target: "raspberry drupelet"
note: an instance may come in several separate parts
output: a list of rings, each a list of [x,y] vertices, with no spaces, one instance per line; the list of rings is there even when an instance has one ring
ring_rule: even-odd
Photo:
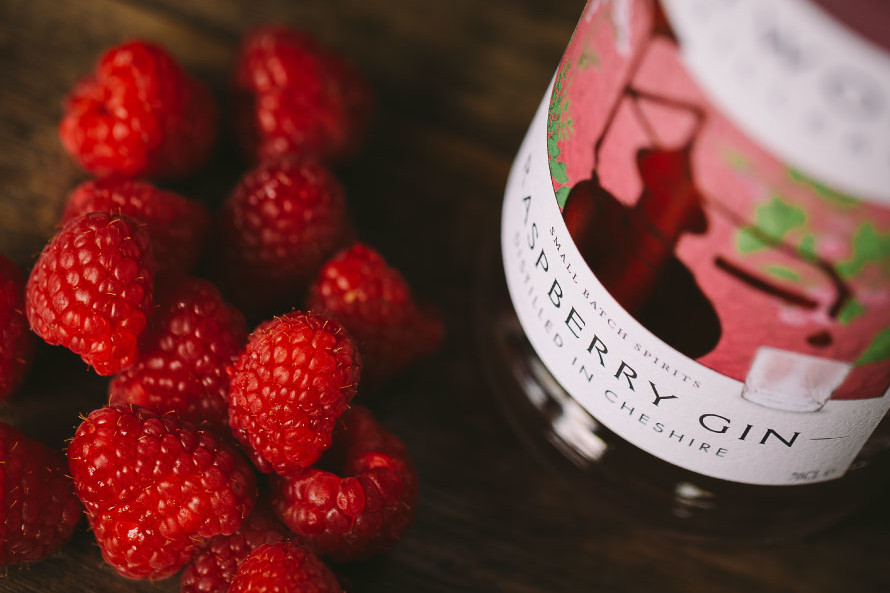
[[[308,549],[289,541],[265,544],[253,551],[239,566],[228,593],[255,593],[264,592],[287,593],[342,593],[342,589],[333,573]]]
[[[265,544],[280,542],[292,536],[288,529],[277,520],[268,509],[257,507],[248,519],[237,532],[231,535],[214,537],[183,572],[181,578],[180,593],[226,593],[239,566],[253,550]]]
[[[39,442],[28,438],[5,423],[0,423],[0,498],[3,502],[0,506],[0,565],[35,562],[55,552],[72,534],[84,510],[74,492],[72,480],[67,476],[64,456]]]
[[[218,290],[208,281],[197,278],[183,278],[160,288],[157,307],[153,314],[138,360],[115,377],[109,385],[110,401],[134,403],[162,413],[173,412],[182,419],[198,424],[205,421],[217,426],[224,426],[228,419],[226,396],[228,389],[228,376],[225,370],[243,348],[247,334],[245,321],[239,311],[224,301]]]
[[[357,244],[338,253],[325,264],[308,290],[307,309],[339,320],[357,340],[363,358],[363,387],[374,387],[379,385],[398,372],[435,351],[443,341],[444,329],[441,319],[433,310],[416,302],[410,287],[399,271],[388,265],[381,255],[367,245]]]
[[[145,229],[149,235],[159,273],[178,275],[189,273],[198,262],[209,227],[209,216],[205,207],[174,192],[159,189],[146,182],[114,178],[84,182],[70,194],[62,219],[62,225],[76,217],[89,212],[106,211],[126,216],[145,225]]]
[[[25,313],[24,292],[24,278],[18,267],[0,253],[0,401],[7,399],[16,390],[23,380],[32,360],[34,343],[33,336],[29,330]]]
[[[354,155],[362,144],[372,109],[372,93],[360,74],[350,62],[323,49],[307,34],[279,26],[268,26],[254,30],[245,38],[237,60],[235,78],[237,117],[242,143],[248,156],[258,161],[289,155],[310,156],[329,161],[342,161]]]
[[[190,77],[166,50],[159,46],[139,40],[132,40],[111,48],[102,55],[93,73],[78,82],[67,98],[64,116],[59,128],[62,144],[84,169],[97,176],[118,175],[128,177],[178,177],[192,172],[208,158],[216,136],[216,108],[208,89]]]
[[[343,189],[327,169],[316,161],[289,158],[262,164],[247,173],[223,206],[219,218],[218,233],[221,243],[218,264],[221,287],[248,316],[264,316],[288,311],[302,303],[303,294],[312,277],[327,258],[344,244],[350,231]]]
[[[273,483],[273,507],[284,523],[321,557],[339,562],[362,560],[386,551],[396,544],[411,523],[417,498],[417,475],[402,442],[384,429],[366,408],[354,405],[342,418],[342,423],[335,435],[334,448],[340,447],[345,455],[343,477],[327,471],[311,468],[292,476],[274,478]]]
[[[69,466],[77,495],[84,504],[89,522],[105,559],[121,575],[136,579],[158,579],[171,576],[187,564],[209,538],[219,535],[229,535],[237,531],[253,509],[257,496],[255,475],[249,464],[234,448],[208,431],[196,430],[190,425],[134,405],[113,404],[93,412],[82,422],[68,448]]]
[[[26,286],[26,313],[33,331],[50,345],[62,345],[79,355],[101,375],[111,375],[134,363],[138,357],[139,341],[147,325],[147,319],[152,310],[155,264],[148,235],[140,225],[126,217],[106,212],[94,212],[71,219],[46,246],[33,268]]]
[[[330,445],[335,423],[355,394],[360,372],[360,359],[351,337],[337,322],[310,313],[294,312],[264,323],[252,333],[244,351],[232,367],[229,396],[229,421],[233,434],[264,463],[258,464],[262,470],[269,467],[281,475],[292,474],[312,465]]]

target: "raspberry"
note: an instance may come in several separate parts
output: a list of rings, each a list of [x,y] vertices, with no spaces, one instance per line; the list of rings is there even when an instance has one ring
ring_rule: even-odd
[[[144,330],[151,310],[155,264],[147,233],[129,218],[98,211],[69,220],[44,249],[32,271],[26,287],[26,313],[33,331],[51,345],[63,345],[79,355],[101,375],[110,375],[135,362],[138,355],[138,341]]]
[[[258,161],[290,154],[342,161],[354,155],[360,147],[372,109],[371,93],[366,83],[352,64],[324,50],[306,34],[282,27],[272,26],[256,30],[245,39],[238,58],[235,75],[236,99],[239,113],[238,122],[246,152]]]
[[[249,311],[259,312],[289,310],[299,303],[305,287],[326,258],[344,243],[349,229],[342,187],[325,168],[315,162],[287,159],[277,162],[265,163],[247,173],[223,207],[220,217],[221,255],[221,269],[228,292],[237,304]]]
[[[74,493],[72,482],[65,474],[63,455],[38,442],[30,439],[0,421],[0,502],[0,565],[34,562],[54,553],[71,535],[81,516],[82,508]]]
[[[255,593],[259,592],[280,593],[343,593],[333,573],[310,551],[291,542],[279,542],[264,545],[251,552],[238,569],[228,593]]]
[[[193,562],[184,571],[181,578],[181,593],[226,593],[239,565],[252,551],[262,545],[283,541],[289,534],[288,530],[267,511],[257,508],[237,532],[229,536],[215,536],[209,543],[195,558]]]
[[[335,445],[345,446],[345,478],[323,470],[311,469],[290,477],[277,477],[273,483],[273,508],[284,522],[321,556],[337,562],[361,560],[390,549],[396,543],[412,521],[417,497],[417,480],[415,471],[402,443],[379,424],[366,408],[355,406],[343,416],[342,429],[335,438]]]
[[[436,350],[443,339],[444,330],[438,315],[417,305],[412,296],[411,289],[398,271],[390,267],[378,253],[365,245],[358,244],[337,254],[324,265],[308,292],[307,309],[339,320],[356,339],[362,354],[364,386],[377,385],[397,372]]]
[[[29,330],[24,310],[24,279],[18,267],[0,253],[0,400],[6,400],[21,383],[32,359],[33,351],[33,337]]]
[[[124,370],[112,380],[109,387],[110,401],[134,403],[163,413],[173,412],[183,419],[197,424],[205,420],[218,425],[227,423],[227,407],[228,377],[224,368],[233,361],[246,341],[246,324],[240,312],[225,302],[215,287],[207,281],[196,278],[186,278],[164,291],[155,312],[138,361]]]
[[[112,404],[90,414],[78,428],[68,450],[69,465],[77,494],[86,508],[88,518],[104,557],[119,573],[126,577],[159,579],[172,575],[186,565],[208,537],[235,533],[253,509],[257,494],[254,474],[248,463],[234,449],[206,431],[195,430],[189,425],[136,406],[121,404]]]
[[[161,47],[142,41],[129,41],[108,50],[100,59],[94,72],[79,82],[66,100],[65,113],[59,129],[60,138],[67,151],[88,171],[99,176],[118,174],[129,177],[173,177],[187,174],[202,164],[208,157],[216,135],[216,108],[208,89],[190,78],[174,59]]]
[[[355,393],[360,371],[360,360],[351,338],[338,323],[312,314],[294,312],[264,324],[250,336],[245,350],[232,368],[229,398],[229,421],[234,435],[248,448],[268,463],[275,472],[282,474],[294,473],[313,464],[330,445],[332,432],[337,418],[344,412]]]
[[[200,257],[203,242],[209,226],[209,217],[205,207],[172,192],[161,190],[145,182],[116,179],[107,179],[86,182],[77,187],[70,196],[62,220],[63,224],[75,217],[89,212],[106,211],[124,215],[144,224],[149,236],[159,271],[180,274],[185,274],[195,267]]]

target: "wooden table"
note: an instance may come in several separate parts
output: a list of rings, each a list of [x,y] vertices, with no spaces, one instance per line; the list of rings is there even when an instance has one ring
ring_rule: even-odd
[[[444,309],[450,334],[442,353],[394,382],[372,405],[387,425],[405,441],[417,460],[422,489],[417,524],[389,556],[343,570],[352,591],[665,592],[745,593],[771,591],[870,593],[890,590],[887,551],[890,547],[890,511],[878,503],[831,531],[802,542],[771,546],[700,544],[658,536],[632,526],[559,480],[529,454],[501,417],[475,356],[471,315],[474,270],[484,245],[495,237],[503,184],[515,151],[583,5],[582,0],[448,0],[331,1],[109,0],[54,2],[47,0],[2,0],[0,11],[0,251],[29,266],[53,229],[67,191],[83,177],[60,147],[56,133],[62,97],[78,76],[89,69],[102,49],[133,36],[160,41],[222,96],[234,50],[242,30],[254,23],[279,20],[306,28],[356,60],[369,77],[379,96],[379,113],[365,153],[342,174],[361,235],[398,265],[419,289]],[[103,404],[106,385],[66,353],[45,347],[26,386],[3,411],[3,418],[60,447],[78,422],[76,415]],[[0,581],[0,591],[58,592],[79,591],[178,592],[178,579],[143,584],[118,578],[102,561],[91,535],[83,526],[60,554],[26,568],[12,568]],[[244,167],[227,144],[204,173],[177,188],[212,205],[221,202]]]

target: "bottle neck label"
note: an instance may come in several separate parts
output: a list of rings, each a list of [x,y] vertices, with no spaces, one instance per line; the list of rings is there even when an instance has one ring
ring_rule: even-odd
[[[845,179],[836,141],[827,136],[806,140],[806,128],[782,132],[786,118],[767,126],[754,113],[775,114],[769,92],[748,86],[752,99],[721,98],[721,82],[709,77],[712,57],[693,57],[716,39],[706,31],[687,48],[687,31],[712,25],[696,25],[697,13],[685,9],[702,3],[666,2],[669,19],[650,2],[589,2],[548,94],[536,114],[508,179],[502,219],[502,248],[509,291],[522,327],[546,367],[568,393],[594,418],[631,443],[668,462],[708,476],[750,484],[779,485],[803,484],[839,478],[848,470],[890,404],[890,212],[883,205],[887,164],[877,161],[856,179]],[[765,81],[776,67],[740,41],[733,51],[750,57]],[[835,54],[832,61],[810,68],[806,84],[821,84],[842,60]],[[825,130],[852,130],[848,115],[824,107]],[[866,144],[878,149],[890,136],[873,132],[868,125]],[[706,3],[713,15],[746,3]],[[810,159],[807,143],[825,147],[813,150],[833,165]],[[796,86],[784,100],[803,106]],[[777,44],[790,34],[764,34],[757,34]],[[774,3],[750,3],[768,11]],[[861,40],[859,50],[874,50]]]

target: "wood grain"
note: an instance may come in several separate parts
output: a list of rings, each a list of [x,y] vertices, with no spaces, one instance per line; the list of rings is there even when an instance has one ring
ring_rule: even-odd
[[[503,185],[514,153],[583,5],[582,0],[509,0],[429,2],[424,0],[359,1],[96,0],[92,1],[1,0],[0,23],[0,250],[28,267],[53,231],[66,194],[83,176],[62,151],[55,133],[64,94],[78,76],[89,70],[103,48],[128,38],[142,37],[165,43],[192,72],[212,85],[222,103],[232,55],[242,31],[257,22],[282,21],[306,28],[359,62],[380,98],[377,119],[364,155],[343,171],[351,208],[363,238],[378,247],[445,311],[450,336],[441,354],[402,377],[371,404],[415,456],[422,484],[417,523],[401,544],[385,558],[339,569],[353,592],[398,591],[496,591],[534,593],[571,591],[739,593],[785,591],[868,593],[890,590],[885,551],[890,547],[890,512],[876,504],[835,529],[806,541],[765,547],[693,542],[667,538],[632,525],[574,489],[528,453],[501,417],[474,355],[471,314],[474,272],[481,252],[495,235]],[[59,447],[73,432],[78,416],[105,402],[105,383],[64,352],[44,347],[26,386],[2,411],[3,418]],[[120,579],[103,563],[90,533],[83,527],[62,552],[33,566],[10,569],[0,581],[0,592],[177,592],[177,578],[150,584]],[[225,143],[205,172],[176,186],[211,205],[221,202],[244,167],[231,145]]]

